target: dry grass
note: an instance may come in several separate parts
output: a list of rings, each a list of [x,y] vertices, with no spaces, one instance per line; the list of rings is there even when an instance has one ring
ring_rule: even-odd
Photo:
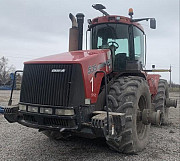
[[[180,88],[176,87],[171,87],[170,89],[169,87],[169,92],[180,92]]]

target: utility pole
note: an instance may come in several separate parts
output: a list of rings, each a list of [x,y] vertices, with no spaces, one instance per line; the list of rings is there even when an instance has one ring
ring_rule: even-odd
[[[171,63],[170,65],[170,89],[171,87]]]

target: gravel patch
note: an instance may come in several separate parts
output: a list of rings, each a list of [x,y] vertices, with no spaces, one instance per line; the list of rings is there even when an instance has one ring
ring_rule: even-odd
[[[171,93],[171,97],[178,99],[178,108],[175,109],[173,108],[170,109],[170,123],[168,126],[164,126],[160,127],[152,126],[149,138],[149,143],[147,147],[141,152],[136,155],[127,155],[118,153],[110,150],[106,144],[104,139],[90,139],[75,137],[67,141],[55,141],[48,138],[36,129],[28,128],[16,123],[11,124],[6,121],[2,115],[0,115],[0,160],[5,161],[30,161],[34,160],[39,161],[44,161],[49,160],[54,161],[59,160],[63,161],[70,160],[80,160],[84,161],[105,160],[122,161],[120,160],[131,161],[142,161],[146,160],[151,161],[179,161],[180,155],[180,122],[179,111],[180,99],[178,93]],[[7,105],[7,103],[10,93],[9,91],[0,91],[0,105]],[[15,91],[13,101],[18,102],[19,95],[19,91]]]

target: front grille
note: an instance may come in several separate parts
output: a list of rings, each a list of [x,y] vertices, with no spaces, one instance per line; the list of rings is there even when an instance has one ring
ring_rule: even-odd
[[[72,64],[25,64],[24,69],[22,82],[21,91],[20,102],[35,104],[45,105],[60,106],[68,106],[69,91],[71,82],[72,68]],[[53,69],[59,69],[65,72],[52,72]],[[54,70],[57,71],[59,70]]]
[[[71,128],[76,126],[76,121],[73,119],[69,119],[55,118],[43,116],[40,117],[40,116],[34,116],[27,114],[23,114],[23,120],[24,120],[29,123],[43,125],[57,127]],[[39,120],[38,117],[40,118]]]
[[[37,122],[34,116],[30,115],[28,115],[24,114],[23,117],[24,120],[29,122],[32,123],[37,123]]]
[[[70,128],[76,126],[75,120],[62,119],[58,118],[46,118],[46,117],[42,120],[44,121],[44,125],[50,126],[54,126],[69,127]]]
[[[67,127],[68,127],[68,120],[63,119],[65,120],[61,119],[55,118],[44,118],[44,124],[47,125],[61,125]]]

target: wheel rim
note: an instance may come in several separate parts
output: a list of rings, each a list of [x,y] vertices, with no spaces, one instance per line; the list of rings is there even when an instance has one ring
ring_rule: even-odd
[[[137,112],[136,122],[137,134],[139,140],[141,140],[145,137],[144,136],[146,129],[146,125],[143,124],[142,119],[142,113],[144,109],[147,109],[147,105],[146,98],[143,96],[141,96],[138,103]]]

